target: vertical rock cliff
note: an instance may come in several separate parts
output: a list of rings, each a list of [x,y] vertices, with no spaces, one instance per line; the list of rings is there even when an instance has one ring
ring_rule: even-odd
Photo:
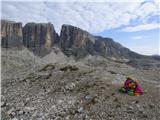
[[[58,38],[59,38],[58,34],[55,31],[54,26],[50,23],[28,23],[24,26],[23,31],[23,42],[24,46],[30,49],[34,52],[39,54],[43,54],[48,51],[50,51],[50,50],[55,43],[56,43]]]
[[[79,28],[69,25],[63,25],[61,30],[60,39],[60,46],[61,48],[68,56],[73,55],[77,57],[78,58],[79,58],[86,56],[88,54],[94,54],[94,43],[95,41],[93,36],[87,32]]]
[[[22,23],[18,22],[20,23],[18,23],[11,21],[5,20],[1,20],[1,46],[4,48],[22,48],[23,44],[22,42],[23,38],[22,31]]]

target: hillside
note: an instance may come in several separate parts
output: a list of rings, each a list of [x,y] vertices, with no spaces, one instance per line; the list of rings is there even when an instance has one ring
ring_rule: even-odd
[[[45,61],[52,57],[47,56],[43,58],[34,57],[32,53],[26,49],[22,51],[12,51],[8,50],[2,51],[2,100],[1,104],[2,116],[2,120],[6,120],[10,119],[17,120],[21,119],[26,120],[30,119],[31,120],[37,119],[46,120],[100,120],[104,120],[108,119],[113,120],[127,120],[131,119],[152,120],[158,120],[160,117],[160,100],[159,96],[160,90],[160,81],[159,70],[155,71],[151,70],[142,70],[136,69],[123,63],[115,62],[113,60],[105,59],[100,57],[90,56],[85,57],[83,60],[77,61],[73,61],[73,59],[65,57],[61,52],[52,51],[51,56],[56,56],[57,60],[55,59],[49,62]],[[128,75],[132,76],[134,79],[138,79],[142,85],[142,87],[144,90],[144,95],[137,97],[119,93],[118,89],[123,86],[124,81]],[[64,60],[59,62],[58,56]]]

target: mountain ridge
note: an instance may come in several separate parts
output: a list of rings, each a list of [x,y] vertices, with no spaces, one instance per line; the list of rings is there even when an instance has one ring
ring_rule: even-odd
[[[112,38],[103,37],[99,36],[95,36],[89,33],[89,32],[77,27],[70,25],[64,24],[62,25],[60,34],[59,36],[52,23],[36,23],[34,22],[26,23],[23,27],[21,22],[17,22],[5,20],[1,19],[1,29],[2,39],[1,37],[2,45],[1,43],[2,48],[19,48],[25,47],[27,48],[37,55],[42,57],[50,53],[51,49],[55,46],[58,46],[62,51],[65,55],[69,56],[73,55],[77,59],[83,58],[88,55],[99,55],[105,58],[111,58],[127,62],[132,65],[135,64],[133,61],[139,62],[144,60],[142,59],[149,60],[151,64],[152,60],[156,61],[160,60],[160,56],[148,56],[139,54],[130,50],[119,43],[114,41]],[[133,62],[128,62],[131,61]]]

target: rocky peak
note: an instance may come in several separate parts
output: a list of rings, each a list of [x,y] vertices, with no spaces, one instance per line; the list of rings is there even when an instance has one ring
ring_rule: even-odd
[[[50,23],[28,23],[24,26],[23,31],[23,42],[24,46],[28,48],[36,54],[40,56],[44,56],[50,52],[52,47],[53,47],[59,38],[58,34],[55,31],[54,26]]]
[[[62,49],[65,53],[69,55],[72,54],[76,56],[82,57],[89,53],[92,54],[94,50],[93,43],[94,45],[94,37],[86,31],[83,30],[77,27],[76,27],[69,25],[62,25],[62,27],[60,37],[60,45]]]
[[[23,37],[22,32],[22,23],[19,22],[17,23],[13,21],[5,20],[1,20],[1,46],[4,48],[21,48],[23,46],[22,41]]]
[[[24,26],[23,31],[23,42],[24,46],[28,47],[29,48],[39,48],[43,47],[49,49],[51,48],[56,40],[57,35],[54,29],[54,26],[50,23],[28,23]]]

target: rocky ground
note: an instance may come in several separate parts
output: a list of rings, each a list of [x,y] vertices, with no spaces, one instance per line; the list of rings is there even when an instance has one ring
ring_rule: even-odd
[[[137,69],[117,61],[113,61],[105,59],[99,57],[95,57],[89,56],[84,59],[79,61],[65,62],[64,61],[59,62],[60,59],[55,60],[48,62],[44,62],[51,57],[45,58],[41,58],[36,57],[28,51],[24,50],[22,51],[17,51],[13,52],[9,51],[2,51],[2,76],[1,85],[2,89],[1,102],[1,119],[4,120],[159,120],[160,118],[160,69],[149,70]],[[123,86],[123,83],[128,75],[134,78],[139,80],[144,90],[144,95],[138,97],[126,95],[119,92],[119,88]]]

